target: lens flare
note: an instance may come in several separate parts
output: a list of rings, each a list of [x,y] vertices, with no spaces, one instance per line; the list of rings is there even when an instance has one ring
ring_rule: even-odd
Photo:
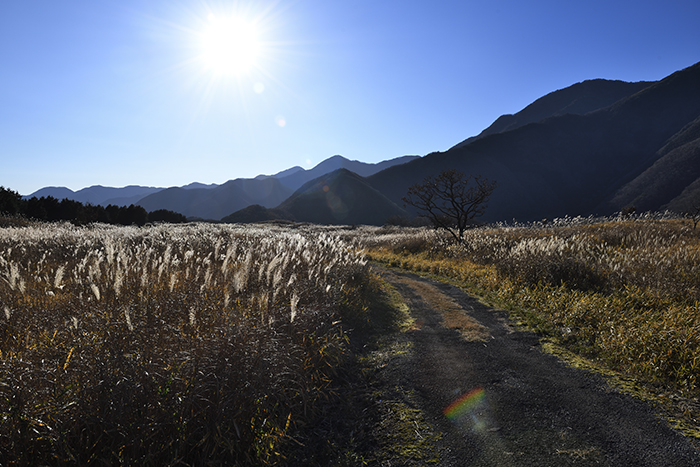
[[[483,388],[479,387],[463,395],[450,404],[443,412],[449,420],[456,421],[469,414],[475,411],[475,409],[484,403],[485,393]]]
[[[450,421],[464,429],[477,433],[486,433],[494,430],[494,424],[491,416],[491,412],[485,392],[483,388],[479,387],[461,396],[442,411]]]

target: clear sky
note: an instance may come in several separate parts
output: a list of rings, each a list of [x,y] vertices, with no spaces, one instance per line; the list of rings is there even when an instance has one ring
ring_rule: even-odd
[[[130,185],[177,186],[193,182],[222,183],[230,179],[274,173],[293,166],[310,167],[335,154],[366,162],[444,150],[484,129],[501,114],[514,113],[542,95],[587,79],[655,80],[700,61],[700,3],[696,0],[472,0],[279,0],[275,1],[171,0],[10,0],[0,2],[0,184],[26,195],[44,186],[65,186],[75,190],[93,185],[120,186]]]

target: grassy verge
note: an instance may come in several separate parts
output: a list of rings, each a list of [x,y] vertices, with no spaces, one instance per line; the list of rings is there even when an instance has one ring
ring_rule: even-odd
[[[414,395],[400,386],[386,370],[400,371],[402,363],[411,357],[412,347],[403,334],[414,324],[406,305],[397,292],[377,275],[371,274],[358,301],[343,309],[343,322],[350,327],[349,336],[350,353],[335,374],[331,388],[331,396],[322,404],[317,416],[298,432],[290,448],[289,465],[338,466],[381,465],[425,465],[437,462],[438,456],[434,443],[439,437],[425,420]]]

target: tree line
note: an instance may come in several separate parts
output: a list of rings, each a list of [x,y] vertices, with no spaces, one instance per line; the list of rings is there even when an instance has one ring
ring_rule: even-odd
[[[183,223],[188,221],[184,215],[164,209],[148,212],[143,207],[132,204],[128,207],[124,206],[109,205],[105,207],[100,205],[84,204],[78,201],[67,199],[59,200],[51,196],[25,199],[18,193],[4,187],[0,186],[0,216],[19,216],[40,221],[68,221],[77,225],[83,225],[97,222],[102,223],[121,225],[136,225],[141,226],[151,222]]]

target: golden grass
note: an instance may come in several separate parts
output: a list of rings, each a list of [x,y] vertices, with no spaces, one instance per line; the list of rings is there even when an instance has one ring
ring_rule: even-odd
[[[0,230],[0,419],[0,464],[32,465],[89,463],[155,465],[182,463],[260,464],[280,462],[292,432],[313,417],[319,402],[328,399],[335,370],[347,353],[344,320],[362,312],[362,294],[369,282],[364,260],[342,241],[321,230],[195,225],[140,228],[96,226],[81,229],[67,224],[44,224]]]

